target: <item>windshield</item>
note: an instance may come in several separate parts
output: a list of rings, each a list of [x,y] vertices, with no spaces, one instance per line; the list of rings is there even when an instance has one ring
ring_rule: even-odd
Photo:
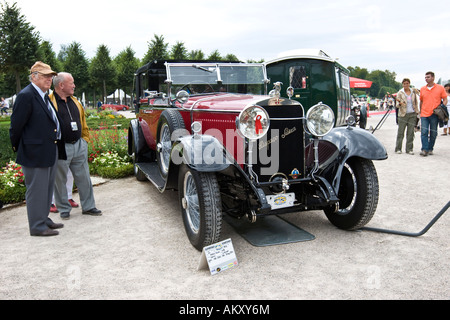
[[[260,64],[226,63],[166,63],[168,81],[172,86],[172,93],[184,90],[191,94],[197,94],[213,92],[250,93],[257,94],[264,94],[264,87],[266,79],[266,74],[264,65]]]

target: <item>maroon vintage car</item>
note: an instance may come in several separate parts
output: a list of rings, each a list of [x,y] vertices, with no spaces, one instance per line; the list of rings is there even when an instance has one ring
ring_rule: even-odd
[[[371,135],[358,128],[348,127],[334,128],[335,118],[330,107],[318,101],[305,113],[300,102],[280,96],[281,83],[276,82],[268,95],[265,64],[153,61],[136,71],[136,118],[129,123],[129,154],[134,158],[135,174],[138,180],[149,180],[162,192],[168,189],[178,189],[180,207],[187,235],[193,246],[199,250],[219,241],[223,214],[239,219],[246,216],[253,223],[259,217],[290,212],[322,209],[333,224],[344,229],[358,229],[367,223],[374,214],[378,198],[378,179],[372,159],[386,159],[386,149]],[[357,134],[361,145],[370,146],[364,154],[350,145]]]
[[[120,104],[104,104],[100,107],[104,110],[109,109],[119,111],[125,111],[130,109],[130,107],[126,105]]]

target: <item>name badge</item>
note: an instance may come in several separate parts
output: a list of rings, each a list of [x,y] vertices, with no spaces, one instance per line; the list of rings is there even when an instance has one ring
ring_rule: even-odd
[[[76,122],[71,122],[71,125],[72,131],[78,131],[78,127]]]

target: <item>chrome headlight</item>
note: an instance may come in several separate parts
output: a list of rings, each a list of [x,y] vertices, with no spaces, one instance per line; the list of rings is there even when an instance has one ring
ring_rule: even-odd
[[[321,137],[327,134],[333,129],[334,125],[335,118],[332,109],[328,106],[320,102],[320,103],[310,108],[307,113],[306,117],[307,125],[309,132],[315,136]]]
[[[238,132],[244,137],[252,140],[256,140],[262,138],[266,134],[268,130],[270,125],[270,121],[268,113],[262,107],[255,105],[248,107],[242,111],[237,119],[237,124],[236,122]]]

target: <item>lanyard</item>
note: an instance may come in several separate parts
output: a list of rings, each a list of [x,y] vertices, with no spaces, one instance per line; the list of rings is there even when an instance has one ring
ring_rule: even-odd
[[[67,102],[65,100],[65,104],[68,112],[71,119],[72,122],[73,120],[73,118],[69,109]]]

